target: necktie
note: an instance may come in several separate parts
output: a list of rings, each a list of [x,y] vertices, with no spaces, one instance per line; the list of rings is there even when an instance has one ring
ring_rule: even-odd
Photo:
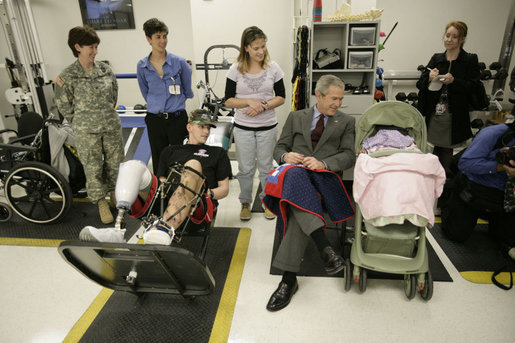
[[[324,128],[324,116],[325,115],[321,114],[318,121],[317,122],[315,127],[311,134],[312,146],[312,147],[314,150],[323,132]]]

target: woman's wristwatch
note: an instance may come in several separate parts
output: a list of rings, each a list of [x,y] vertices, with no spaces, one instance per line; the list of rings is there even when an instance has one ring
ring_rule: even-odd
[[[265,106],[267,110],[269,109],[269,105],[267,101],[263,100],[261,103]]]

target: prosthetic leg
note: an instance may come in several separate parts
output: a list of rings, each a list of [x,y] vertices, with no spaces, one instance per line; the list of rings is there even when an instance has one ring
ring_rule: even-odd
[[[118,210],[118,214],[115,223],[115,228],[120,229],[124,228],[123,218],[126,212],[130,209],[135,200],[140,193],[145,199],[149,191],[153,181],[153,176],[144,163],[137,160],[130,160],[120,164],[118,177],[115,190],[115,197],[117,200],[116,206]]]

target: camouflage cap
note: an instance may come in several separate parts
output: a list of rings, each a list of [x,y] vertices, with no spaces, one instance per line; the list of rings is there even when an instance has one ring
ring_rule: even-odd
[[[189,117],[189,123],[191,123],[201,125],[209,125],[212,127],[216,127],[216,126],[213,121],[210,112],[206,110],[201,110],[199,109],[192,112]]]

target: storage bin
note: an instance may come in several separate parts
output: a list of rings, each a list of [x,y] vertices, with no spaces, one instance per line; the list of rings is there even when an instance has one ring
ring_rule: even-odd
[[[373,52],[371,51],[349,51],[348,56],[348,68],[351,69],[370,69],[372,68],[373,56]]]
[[[375,44],[376,28],[374,27],[351,27],[350,32],[350,37],[349,44],[352,46],[372,46]]]

